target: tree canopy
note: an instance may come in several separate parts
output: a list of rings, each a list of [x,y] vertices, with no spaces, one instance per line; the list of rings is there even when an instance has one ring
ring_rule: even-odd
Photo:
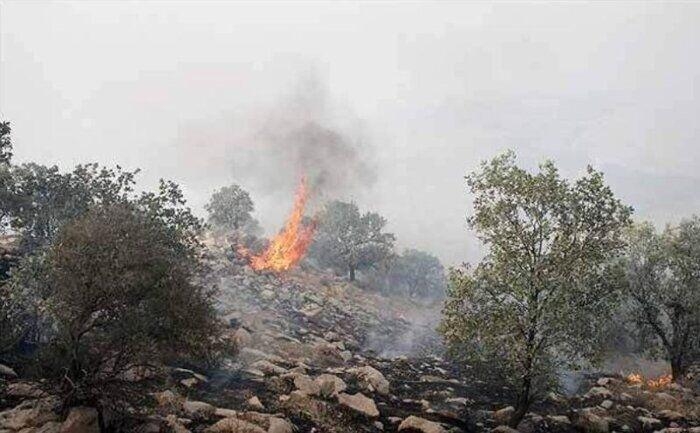
[[[328,266],[343,272],[347,272],[350,280],[355,281],[355,271],[372,267],[391,254],[395,238],[394,234],[383,232],[386,225],[386,219],[374,212],[367,212],[362,214],[356,204],[338,201],[330,201],[325,207],[318,217],[318,227],[311,250],[311,255],[323,266]]]
[[[554,369],[558,366],[594,357],[605,321],[612,313],[617,297],[610,277],[613,271],[607,265],[624,247],[623,232],[630,222],[631,208],[622,204],[604,182],[602,174],[589,167],[583,176],[572,182],[562,178],[552,162],[544,162],[535,174],[516,166],[514,153],[509,152],[482,164],[481,169],[467,176],[467,184],[474,197],[474,210],[467,221],[488,248],[488,253],[474,269],[452,269],[441,331],[453,348],[469,347],[463,354],[477,362],[497,361],[507,370],[517,397],[514,424],[521,419],[535,395],[544,390],[552,383]]]

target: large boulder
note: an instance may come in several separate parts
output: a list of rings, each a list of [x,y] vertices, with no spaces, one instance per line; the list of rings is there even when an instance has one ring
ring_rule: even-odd
[[[215,407],[208,403],[200,401],[188,401],[183,402],[182,409],[190,418],[202,420],[206,420],[214,416],[216,409]]]
[[[415,416],[409,416],[401,422],[398,428],[398,431],[422,433],[445,433],[446,431],[441,425],[435,422],[431,421]]]
[[[370,366],[364,366],[362,367],[355,368],[348,370],[353,374],[354,374],[368,391],[373,392],[375,391],[381,394],[385,395],[389,394],[390,388],[390,383],[381,372]]]
[[[496,425],[508,425],[512,417],[515,412],[515,408],[513,406],[509,406],[496,411],[493,414],[494,421]]]
[[[340,404],[349,408],[370,418],[375,418],[379,416],[379,412],[375,404],[374,400],[363,395],[364,394],[358,393],[352,395],[344,393],[340,393],[338,396],[338,401]]]
[[[57,421],[58,417],[53,411],[51,402],[44,400],[26,400],[14,408],[0,412],[0,431],[6,430],[13,431],[18,431],[27,428],[39,427],[51,421]]]

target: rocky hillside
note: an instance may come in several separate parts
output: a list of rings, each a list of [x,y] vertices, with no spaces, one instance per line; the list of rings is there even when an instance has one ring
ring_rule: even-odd
[[[195,371],[183,368],[169,368],[169,380],[158,382],[143,399],[143,406],[130,408],[134,419],[120,428],[137,432],[281,433],[304,432],[464,432],[511,431],[506,425],[511,413],[506,396],[478,378],[462,379],[442,357],[439,340],[433,330],[440,306],[388,298],[325,274],[300,269],[284,275],[256,274],[242,264],[233,262],[225,250],[212,247],[212,266],[220,291],[220,313],[228,328],[228,338],[236,341],[239,353],[215,371]],[[599,375],[586,379],[582,394],[570,397],[555,394],[536,404],[517,429],[523,432],[700,432],[700,397],[696,390],[675,385],[650,390],[644,385],[627,383],[621,376]],[[64,415],[57,413],[57,399],[40,391],[38,385],[18,380],[12,370],[0,365],[3,393],[0,403],[0,433],[96,432],[110,420],[98,420],[94,409],[77,408]]]

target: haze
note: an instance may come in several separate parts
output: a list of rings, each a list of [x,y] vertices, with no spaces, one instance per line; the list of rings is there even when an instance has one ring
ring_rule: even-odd
[[[577,175],[588,163],[604,171],[615,192],[636,209],[636,217],[662,224],[699,211],[700,129],[697,118],[700,111],[699,4],[688,3],[382,3],[86,2],[38,2],[4,1],[0,3],[0,118],[12,121],[16,159],[72,167],[75,163],[93,161],[143,169],[142,183],[150,187],[160,176],[180,182],[198,213],[213,189],[235,181],[251,191],[257,206],[256,215],[270,234],[281,225],[304,161],[284,156],[286,134],[261,135],[302,116],[332,128],[351,147],[357,164],[335,157],[323,160],[328,172],[343,171],[342,182],[324,195],[357,200],[361,207],[385,214],[400,246],[428,250],[450,264],[476,260],[483,251],[464,223],[470,204],[462,177],[482,160],[511,147],[529,168],[550,157],[568,177]]]

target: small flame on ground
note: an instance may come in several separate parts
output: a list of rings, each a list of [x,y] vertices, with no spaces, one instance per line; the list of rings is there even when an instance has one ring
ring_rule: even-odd
[[[667,374],[663,375],[656,378],[650,379],[645,380],[641,374],[637,373],[632,373],[627,376],[626,380],[629,384],[636,385],[641,385],[645,384],[650,388],[663,388],[672,383],[672,374]]]
[[[295,265],[304,257],[313,238],[315,227],[313,223],[306,226],[303,222],[304,212],[309,193],[305,179],[303,176],[296,192],[293,209],[286,222],[283,230],[273,238],[265,251],[258,255],[250,254],[246,249],[238,249],[242,254],[248,258],[251,267],[256,270],[269,270],[279,272],[288,270]]]

